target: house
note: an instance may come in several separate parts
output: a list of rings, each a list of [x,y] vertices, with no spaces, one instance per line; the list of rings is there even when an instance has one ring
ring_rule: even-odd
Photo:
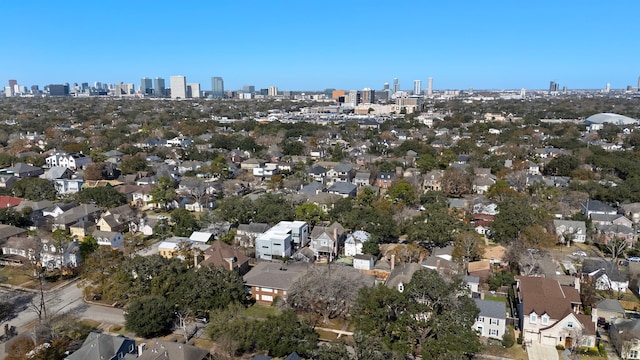
[[[69,210],[77,206],[77,204],[75,203],[64,203],[60,202],[58,203],[52,204],[52,205],[46,208],[42,209],[42,215],[45,216],[49,216],[53,218],[56,218],[64,213],[64,212]]]
[[[346,236],[344,247],[344,256],[354,256],[363,254],[362,251],[363,243],[369,240],[372,236],[367,232],[362,230],[358,230]]]
[[[264,233],[258,235],[255,240],[256,258],[265,260],[280,259],[292,256],[292,234],[291,229],[283,226],[275,226]]]
[[[35,239],[24,236],[13,236],[2,240],[0,243],[0,248],[2,251],[2,255],[0,255],[0,265],[19,266],[26,264],[33,260],[35,251],[39,248],[37,241]]]
[[[613,299],[600,299],[592,308],[592,321],[596,323],[599,319],[603,319],[606,323],[610,324],[613,320],[626,317],[626,313],[623,307],[621,306],[620,301]]]
[[[19,180],[18,177],[11,175],[4,175],[0,174],[0,188],[5,189],[9,189],[12,187],[15,182]]]
[[[469,262],[468,265],[467,272],[469,276],[475,276],[479,277],[482,282],[486,282],[492,274],[492,272],[490,260],[486,259],[481,259],[483,260]]]
[[[316,225],[310,235],[310,247],[314,254],[316,260],[331,262],[334,260],[338,253],[340,241],[342,239],[344,232],[344,228],[339,223],[335,222],[332,225],[326,226]]]
[[[198,265],[201,266],[222,267],[230,271],[234,271],[242,275],[246,274],[249,270],[249,258],[241,251],[236,248],[221,241],[214,241],[210,247],[203,252],[204,260]]]
[[[486,246],[484,252],[483,258],[489,260],[492,265],[502,265],[506,252],[506,248],[500,245],[494,246]]]
[[[206,243],[213,239],[214,238],[214,234],[210,232],[199,231],[195,231],[189,236],[189,240],[193,242]]]
[[[442,191],[442,179],[444,174],[444,170],[432,170],[422,176],[422,187],[424,191]]]
[[[440,274],[449,275],[453,275],[459,273],[460,266],[454,261],[452,255],[454,248],[453,246],[447,246],[443,248],[434,248],[429,256],[423,260],[422,265],[423,267],[437,271]]]
[[[102,210],[94,204],[84,204],[72,208],[66,211],[57,217],[54,221],[52,227],[54,230],[59,229],[67,229],[73,224],[80,221],[95,221],[98,217]]]
[[[632,228],[622,225],[595,225],[596,235],[596,241],[604,244],[608,244],[608,242],[616,238],[620,238],[624,239],[627,243],[628,247],[633,247],[637,240],[636,232]]]
[[[328,169],[324,167],[319,165],[317,165],[308,170],[308,174],[310,178],[317,182],[324,184],[326,179]]]
[[[357,186],[360,187],[370,186],[371,184],[371,173],[369,172],[357,172],[352,182]]]
[[[25,163],[20,162],[13,165],[13,166],[0,170],[3,175],[9,175],[14,176],[20,179],[38,177],[44,173],[44,169],[37,167],[29,165]]]
[[[349,164],[345,163],[339,163],[330,169],[326,171],[327,183],[329,186],[334,183],[341,182],[346,182],[350,183],[353,179],[353,166]]]
[[[281,262],[268,262],[262,261],[252,268],[243,278],[246,286],[250,288],[251,297],[262,304],[272,304],[274,300],[278,297],[286,301],[287,293],[293,283],[308,272],[309,268],[308,263],[292,263],[284,264]]]
[[[640,359],[640,319],[623,319],[614,319],[609,328],[609,336],[613,345],[620,356],[624,359]]]
[[[118,232],[109,231],[103,230],[94,230],[92,235],[100,246],[109,246],[113,249],[124,250],[124,237],[122,233]]]
[[[476,305],[480,311],[473,326],[474,329],[478,332],[480,336],[487,338],[492,338],[502,340],[503,337],[506,331],[506,305],[504,302],[479,299],[473,299]]]
[[[558,242],[567,244],[567,246],[574,242],[584,243],[586,240],[586,225],[584,221],[562,220],[554,220],[553,222],[556,234],[558,238]]]
[[[580,346],[587,347],[595,347],[596,327],[590,316],[580,314],[581,301],[578,289],[572,286],[563,286],[556,280],[540,277],[517,277],[515,289],[517,314],[525,343],[530,343],[534,342],[544,345],[571,347],[575,341],[580,341]]]
[[[385,190],[389,188],[392,184],[396,177],[395,173],[389,172],[380,172],[376,177],[374,185],[380,188]]]
[[[478,176],[477,176],[473,179],[472,184],[472,189],[474,193],[479,194],[483,194],[485,193],[489,190],[490,186],[494,184],[495,180],[490,177]]]
[[[70,179],[74,175],[74,171],[66,167],[62,166],[54,166],[43,172],[45,173],[39,177],[49,180],[64,179]]]
[[[623,204],[620,206],[623,211],[625,216],[633,221],[633,223],[639,223],[640,221],[640,202],[635,202],[637,203],[633,203]]]
[[[125,360],[137,358],[138,351],[135,340],[121,335],[115,336],[97,332],[91,332],[84,341],[81,347],[73,353],[64,358],[67,360],[107,359],[123,359]]]
[[[362,254],[360,255],[355,255],[353,258],[353,265],[354,269],[363,270],[373,270],[375,263],[375,258],[373,255],[367,254]]]
[[[179,342],[158,340],[156,339],[143,344],[140,346],[142,350],[138,356],[137,360],[209,360],[214,359],[208,350],[192,345]]]
[[[315,181],[305,185],[302,185],[300,190],[299,191],[300,194],[305,194],[303,195],[311,196],[319,194],[324,191],[325,187],[325,185],[319,182]]]
[[[251,223],[249,224],[239,224],[237,228],[235,237],[234,242],[244,247],[254,247],[257,236],[267,231],[271,227],[265,223]]]
[[[351,183],[343,182],[336,182],[327,189],[328,193],[342,196],[344,198],[350,197],[354,198],[357,194],[357,185]]]
[[[10,196],[6,196],[2,195],[4,196],[0,196],[0,208],[6,208],[13,207],[11,208],[18,206],[23,200],[24,199]]]
[[[592,214],[616,215],[618,210],[598,200],[589,200],[581,205],[581,213],[591,219]]]
[[[582,282],[589,282],[594,286],[596,290],[604,290],[621,292],[625,292],[629,286],[629,278],[628,267],[623,267],[604,259],[584,259],[582,266]]]
[[[412,277],[415,272],[422,269],[421,265],[414,263],[406,263],[401,265],[395,266],[395,260],[392,256],[391,265],[391,271],[385,283],[386,286],[392,289],[396,289],[400,292],[404,291],[406,285],[410,282]]]
[[[631,228],[633,227],[633,223],[631,220],[620,214],[592,214],[591,217],[592,221],[595,226],[602,225],[604,226],[609,225],[620,225],[625,226]]]
[[[65,167],[74,170],[84,169],[87,164],[92,162],[92,158],[81,153],[66,153],[56,153],[50,156],[45,159],[45,166],[49,168],[54,167]]]
[[[82,263],[82,258],[80,257],[79,244],[77,241],[72,241],[65,245],[56,245],[52,239],[43,238],[41,241],[42,242],[40,254],[40,262],[49,269],[76,268]]]

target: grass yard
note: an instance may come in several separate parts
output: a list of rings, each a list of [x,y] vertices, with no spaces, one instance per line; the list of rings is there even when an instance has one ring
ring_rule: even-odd
[[[275,316],[273,315],[278,315],[281,311],[276,307],[263,305],[257,303],[247,308],[243,311],[243,315],[251,318],[266,319],[270,315]]]
[[[483,354],[491,355],[496,356],[503,357],[516,360],[528,360],[528,354],[523,350],[522,345],[516,344],[510,348],[505,348],[499,345],[489,345],[485,347]]]
[[[20,267],[5,266],[0,269],[0,282],[3,283],[15,286],[19,286],[27,283],[31,281],[30,273],[24,269]]]
[[[507,298],[500,296],[485,295],[485,298],[483,299],[488,300],[502,302],[506,303],[507,302]]]
[[[101,323],[97,321],[88,319],[84,319],[80,321],[82,324],[90,327],[94,329],[97,329]]]
[[[332,342],[337,340],[338,338],[338,334],[328,331],[318,329],[314,330],[319,334],[319,337],[321,341],[327,341]]]

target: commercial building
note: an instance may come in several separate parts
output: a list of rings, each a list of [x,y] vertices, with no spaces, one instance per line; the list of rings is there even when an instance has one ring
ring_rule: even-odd
[[[166,96],[165,79],[158,77],[157,76],[154,80],[154,92],[155,96],[159,97],[163,97]]]
[[[145,77],[144,76],[141,80],[140,91],[141,94],[148,95],[152,95],[153,93],[153,88],[152,83],[153,83],[152,79]]]
[[[420,95],[422,94],[421,85],[421,80],[414,80],[413,85],[413,94],[416,95]]]
[[[211,80],[212,85],[212,89],[211,94],[213,98],[225,98],[224,83],[223,78],[221,77],[212,77]]]
[[[189,83],[187,86],[187,98],[200,98],[201,91],[199,83]]]
[[[187,98],[187,85],[185,76],[171,76],[170,79],[171,99],[183,99]]]

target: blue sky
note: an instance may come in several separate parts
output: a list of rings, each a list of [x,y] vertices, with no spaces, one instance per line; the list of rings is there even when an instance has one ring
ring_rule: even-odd
[[[226,89],[235,90],[248,83],[260,88],[277,85],[281,90],[348,89],[379,88],[397,76],[403,89],[411,89],[413,80],[421,79],[425,88],[428,77],[434,77],[434,89],[546,89],[551,79],[568,88],[604,88],[608,81],[614,89],[636,84],[640,71],[640,41],[637,36],[640,0],[603,1],[578,0],[532,1],[394,1],[328,0],[162,1],[128,0],[98,1],[0,0],[0,14],[3,29],[0,41],[0,85],[13,78],[23,85],[74,82],[133,82],[138,88],[141,77],[185,75],[188,82],[200,82],[203,89],[211,89],[210,76],[223,76]]]

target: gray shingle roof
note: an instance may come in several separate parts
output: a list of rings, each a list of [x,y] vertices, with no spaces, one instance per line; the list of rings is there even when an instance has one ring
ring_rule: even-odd
[[[286,270],[283,270],[283,264],[274,262],[260,262],[244,276],[244,280],[247,286],[257,286],[283,290],[288,290],[293,283],[299,278],[307,273],[308,269],[308,265],[295,263],[287,264]]]
[[[489,317],[496,319],[506,319],[506,305],[504,302],[487,300],[478,299],[474,299],[476,305],[480,310],[479,316]]]

